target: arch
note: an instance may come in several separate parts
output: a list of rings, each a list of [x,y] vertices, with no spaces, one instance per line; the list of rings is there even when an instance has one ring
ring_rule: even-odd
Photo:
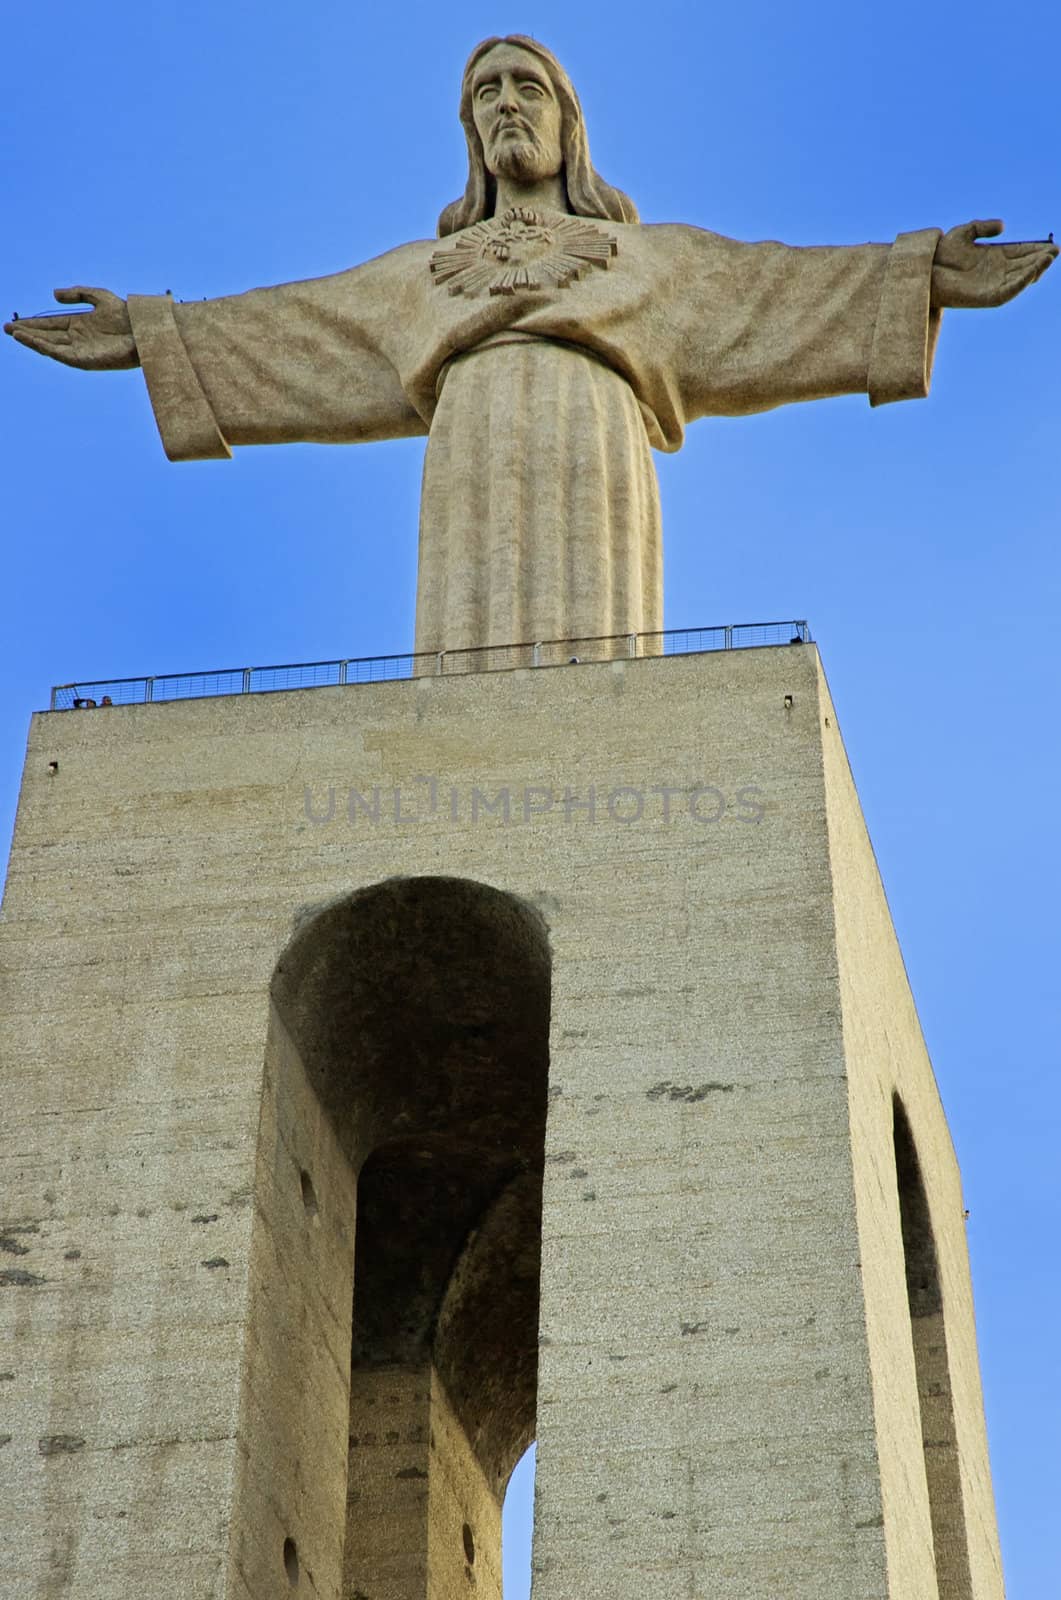
[[[972,1600],[972,1583],[947,1342],[945,1308],[929,1202],[910,1123],[898,1094],[893,1096],[893,1140],[908,1303],[939,1600]]]
[[[500,1506],[508,1474],[534,1434],[541,1198],[548,1060],[550,957],[546,925],[533,906],[490,886],[457,877],[390,878],[306,914],[283,953],[274,973],[259,1148],[252,1317],[241,1416],[244,1450],[242,1527],[258,1524],[259,1539],[243,1543],[241,1576],[252,1593],[267,1592],[270,1550],[293,1547],[320,1593],[464,1596],[471,1575],[481,1600],[500,1595]]]

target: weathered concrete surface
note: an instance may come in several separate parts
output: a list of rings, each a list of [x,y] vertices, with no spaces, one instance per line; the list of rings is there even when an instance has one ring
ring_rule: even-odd
[[[946,1328],[950,1456],[958,1465],[970,1581],[939,1593],[998,1600],[999,1580],[958,1183],[944,1123],[814,649],[786,648],[47,716],[34,720],[1,932],[4,1031],[2,1337],[2,1570],[18,1598],[115,1600],[137,1590],[168,1600],[272,1599],[293,1592],[281,1531],[300,1549],[297,1592],[337,1600],[344,1492],[341,1471],[307,1494],[315,1452],[342,1450],[348,1419],[335,1416],[349,1326],[354,1167],[268,994],[276,963],[299,918],[346,892],[398,875],[465,876],[519,897],[545,915],[552,949],[552,1013],[542,1249],[535,1600],[710,1595],[726,1600],[927,1600],[936,1584],[915,1351],[892,1141],[896,1092],[906,1110],[931,1212]],[[450,1485],[427,1515],[453,1578],[467,1585],[457,1520],[473,1520],[479,1581],[493,1590],[490,1500],[458,1438]],[[263,1393],[286,1429],[272,1463],[246,1451]],[[420,1373],[442,1417],[450,1404],[436,1372]]]
[[[889,1563],[896,1594],[931,1593],[930,1538],[923,1524],[928,1509],[921,1495],[911,1495],[910,1476],[924,1432],[924,1458],[934,1490],[935,1552],[942,1600],[1003,1591],[982,1409],[960,1178],[887,906],[840,740],[826,736],[823,745],[844,1043],[849,1060],[849,1094],[858,1224]],[[903,1292],[905,1275],[902,1230],[896,1231],[895,1095],[899,1097],[916,1152],[935,1252],[931,1285],[922,1280],[922,1304],[913,1304]],[[823,690],[823,717],[835,731],[835,714]],[[917,1243],[907,1253],[907,1266],[916,1266]],[[921,1413],[912,1399],[921,1389]],[[940,1466],[949,1454],[953,1471]]]

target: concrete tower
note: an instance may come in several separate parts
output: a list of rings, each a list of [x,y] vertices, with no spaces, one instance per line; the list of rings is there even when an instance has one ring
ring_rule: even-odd
[[[515,1460],[537,1438],[534,1599],[999,1600],[1002,1587],[988,1473],[958,1172],[815,647],[787,646],[38,715],[32,731],[2,926],[5,1062],[4,1396],[5,1591],[21,1600],[289,1600],[452,1600],[500,1595],[500,1498]]]

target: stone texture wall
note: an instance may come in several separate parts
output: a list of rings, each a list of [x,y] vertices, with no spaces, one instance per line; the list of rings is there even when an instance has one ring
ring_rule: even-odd
[[[317,1377],[338,1393],[349,1239],[308,1228],[295,1179],[309,1159],[352,1182],[309,1100],[275,1229],[291,1246],[270,1268],[253,1217],[274,1204],[261,1173],[270,976],[297,917],[340,894],[397,874],[472,877],[530,901],[549,922],[553,979],[541,1295],[535,1600],[784,1596],[786,1600],[927,1600],[936,1582],[891,1139],[891,1095],[899,1089],[922,1158],[939,1251],[974,1596],[1001,1594],[956,1172],[916,1019],[813,647],[786,648],[41,716],[34,720],[2,924],[4,1040],[2,1342],[0,1481],[6,1501],[3,1565],[16,1596],[215,1600],[337,1594],[338,1481],[307,1503],[297,1585],[284,1561],[283,1528],[241,1524],[248,1474],[284,1479],[291,1463],[249,1460],[242,1445],[258,1386],[291,1394],[291,1458],[310,1448]],[[284,1318],[321,1293],[334,1310],[332,1374],[277,1356]],[[285,1277],[284,1299],[266,1291],[270,1269]]]
[[[849,1092],[857,1209],[889,1564],[895,1598],[932,1593],[933,1557],[914,1356],[899,1217],[894,1134],[894,1096],[899,1096],[918,1156],[936,1251],[946,1326],[939,1319],[935,1364],[949,1373],[961,1504],[942,1519],[967,1539],[968,1576],[940,1587],[943,1600],[1002,1595],[1003,1589],[981,1397],[960,1177],[906,976],[824,679],[821,692],[822,743],[845,1047],[849,1060]],[[946,1448],[950,1420],[935,1416],[928,1448]],[[960,1556],[949,1563],[951,1573],[962,1565]]]

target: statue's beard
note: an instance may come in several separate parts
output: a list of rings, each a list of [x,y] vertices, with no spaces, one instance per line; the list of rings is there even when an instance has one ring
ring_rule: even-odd
[[[517,143],[507,138],[494,141],[491,153],[490,170],[495,177],[503,177],[519,183],[531,183],[552,175],[543,147],[529,130]]]

